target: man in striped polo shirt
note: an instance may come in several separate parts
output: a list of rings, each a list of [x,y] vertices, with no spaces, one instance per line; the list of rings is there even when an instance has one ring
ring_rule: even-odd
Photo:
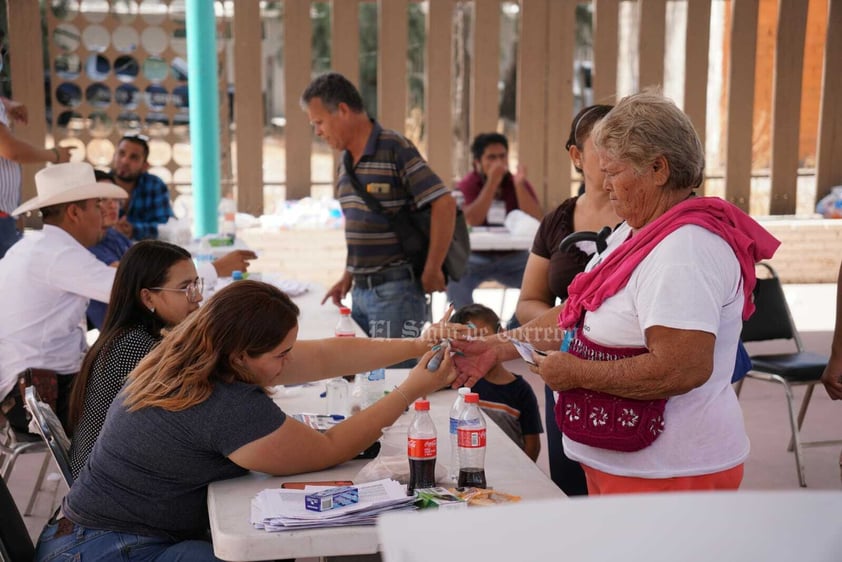
[[[21,175],[20,164],[39,163],[43,162],[60,163],[68,162],[72,148],[60,147],[49,149],[36,147],[16,137],[12,132],[10,126],[10,119],[23,124],[28,123],[28,113],[24,105],[4,97],[0,97],[0,259],[4,256],[7,250],[20,239],[20,233],[17,229],[16,219],[9,214],[20,204],[21,186]]]
[[[346,270],[341,279],[329,289],[322,302],[331,299],[336,306],[352,290],[352,318],[372,337],[417,337],[428,316],[427,294],[446,289],[446,279],[441,269],[454,233],[456,204],[448,188],[430,168],[410,141],[395,131],[385,129],[367,115],[359,92],[351,82],[338,73],[328,73],[315,78],[302,94],[301,103],[317,135],[325,140],[333,149],[343,151],[337,184],[337,197],[344,211],[347,252]],[[430,240],[426,261],[422,273],[414,272],[386,215],[372,211],[354,189],[349,173],[355,174],[361,187],[381,203],[384,213],[395,213],[407,204],[413,209],[431,206],[432,214]],[[347,170],[344,164],[347,153],[354,168]]]

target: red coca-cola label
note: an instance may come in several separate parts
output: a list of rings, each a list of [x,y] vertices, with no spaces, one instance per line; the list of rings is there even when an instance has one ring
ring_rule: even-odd
[[[407,454],[410,459],[423,460],[436,458],[437,454],[437,440],[435,437],[431,438],[414,438],[410,437],[407,441]]]
[[[476,429],[467,429],[459,428],[457,431],[457,439],[459,447],[468,448],[478,448],[486,446],[486,428]]]

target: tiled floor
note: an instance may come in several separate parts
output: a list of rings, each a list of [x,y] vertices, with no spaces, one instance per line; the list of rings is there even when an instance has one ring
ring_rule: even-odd
[[[786,451],[789,435],[789,428],[782,389],[772,384],[749,381],[745,384],[741,398],[747,430],[752,442],[751,454],[746,464],[743,488],[759,490],[799,489],[793,454]],[[273,237],[262,237],[256,232],[245,238],[251,247],[257,248],[261,259],[254,263],[253,271],[297,271],[290,277],[313,281],[324,286],[332,284],[341,274],[344,251],[332,251],[342,243],[341,232],[324,231],[304,232],[288,231]],[[834,322],[835,287],[831,285],[787,285],[785,289],[797,324],[809,350],[827,354]],[[822,387],[817,387],[804,427],[806,439],[842,439],[842,403],[831,401]],[[841,446],[806,449],[806,477],[810,489],[841,489],[839,459]],[[19,506],[26,506],[42,459],[40,453],[21,457],[10,479],[9,486]],[[53,490],[60,499],[67,489],[57,479],[49,482],[50,489],[40,495],[32,516],[25,518],[31,534],[35,539],[52,510]],[[502,318],[511,317],[517,298],[517,290],[479,289],[475,294],[475,299],[499,311]],[[440,293],[433,301],[433,314],[436,319],[445,306],[444,296]],[[295,249],[302,244],[303,237],[307,238],[312,251],[307,253]],[[548,472],[546,456],[543,452],[538,461],[539,467]],[[532,380],[539,398],[543,396],[541,381]],[[804,393],[802,389],[795,392],[799,397]]]

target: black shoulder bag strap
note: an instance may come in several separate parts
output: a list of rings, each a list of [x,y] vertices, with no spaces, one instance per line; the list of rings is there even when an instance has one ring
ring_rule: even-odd
[[[373,211],[386,217],[391,223],[393,218],[385,212],[381,203],[374,197],[366,191],[355,174],[352,160],[349,152],[346,149],[343,154],[343,162],[346,173],[354,189],[365,202],[368,207]]]

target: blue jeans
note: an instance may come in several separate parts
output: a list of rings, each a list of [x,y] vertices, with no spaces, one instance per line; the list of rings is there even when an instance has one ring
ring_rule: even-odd
[[[6,216],[4,217],[0,217],[0,259],[4,256],[8,249],[22,237],[16,226],[16,220],[14,217]]]
[[[460,280],[448,282],[447,289],[448,300],[457,308],[473,303],[473,290],[484,281],[493,280],[507,287],[520,288],[529,252],[525,251],[512,251],[510,252],[472,252],[469,257],[466,271]]]
[[[423,330],[425,322],[429,320],[429,308],[426,296],[419,280],[411,278],[385,282],[369,287],[355,281],[352,290],[352,318],[370,337],[391,338],[417,338]],[[415,359],[398,364],[396,367],[411,367],[415,365]]]
[[[163,562],[190,561],[215,561],[220,560],[213,555],[213,548],[210,542],[195,540],[175,542],[162,538],[88,528],[74,524],[67,520],[61,521],[47,524],[40,535],[36,549],[36,561],[70,560],[149,561]],[[64,526],[70,526],[69,533],[56,537],[59,527],[59,522]]]

